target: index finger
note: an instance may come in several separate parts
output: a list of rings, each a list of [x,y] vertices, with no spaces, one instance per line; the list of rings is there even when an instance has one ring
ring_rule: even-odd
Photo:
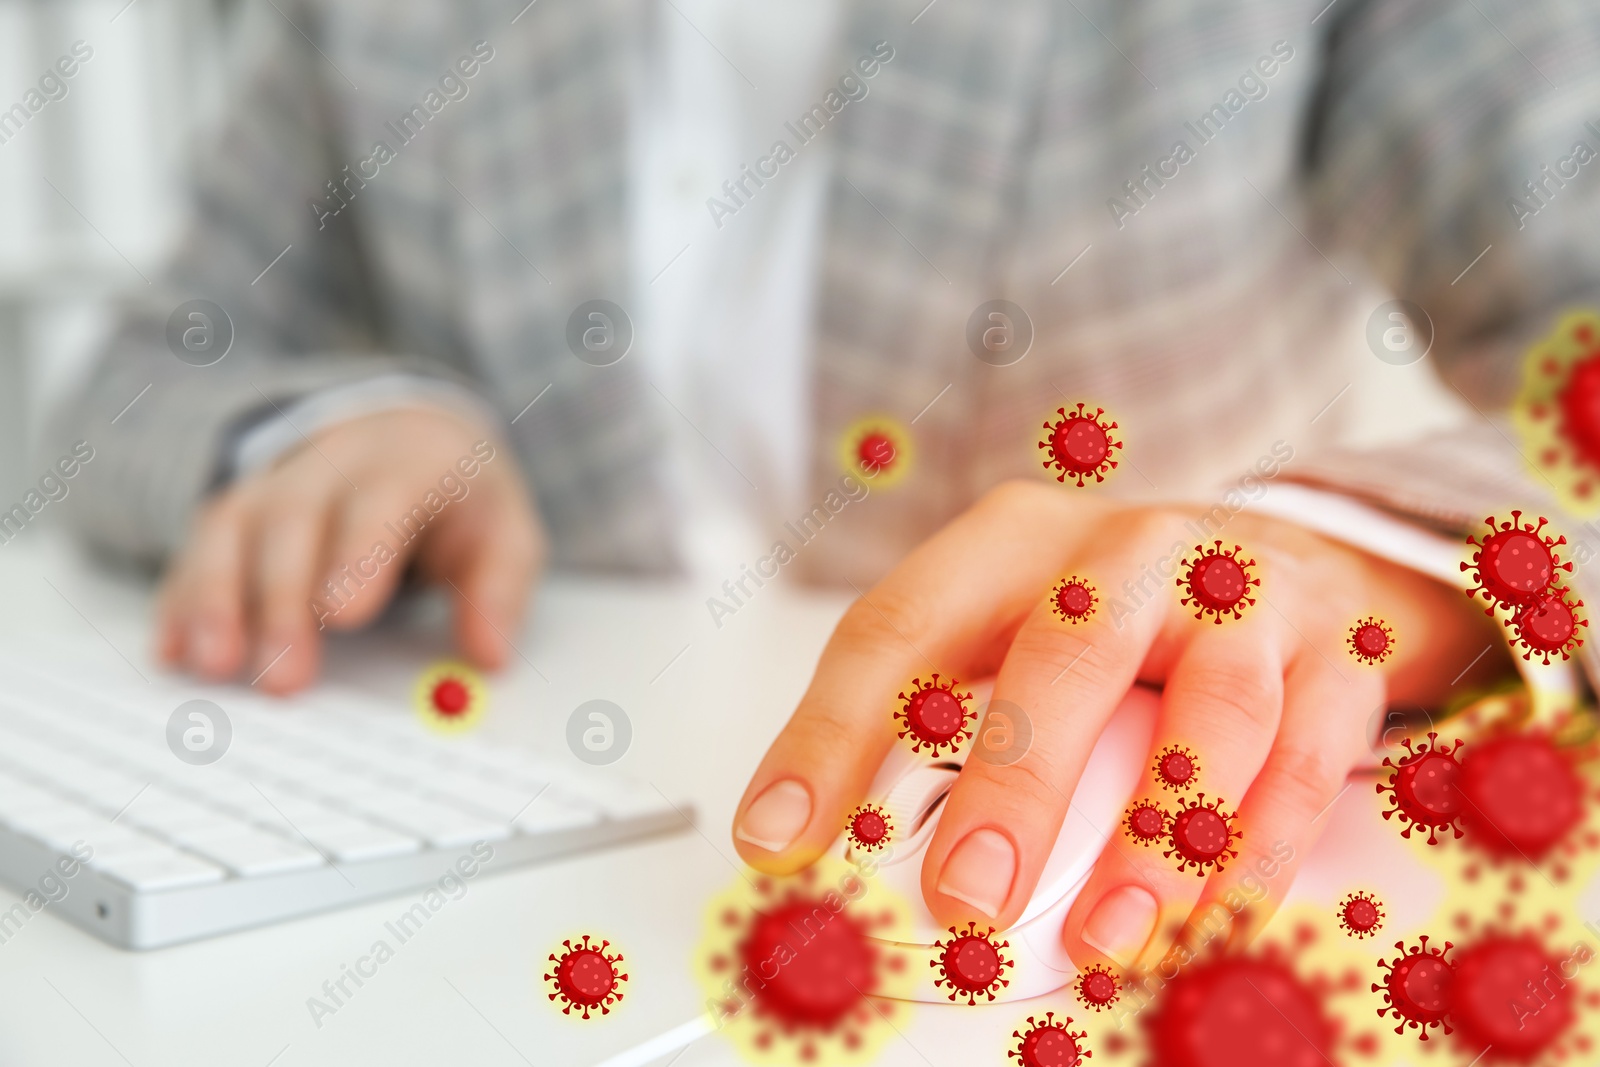
[[[850,606],[828,643],[806,694],[758,768],[741,801],[734,820],[735,847],[749,864],[776,873],[798,870],[815,860],[840,834],[849,809],[862,798],[897,733],[885,698],[905,688],[913,674],[969,675],[993,664],[1036,599],[1039,586],[1053,576],[1087,524],[1107,506],[1084,499],[1067,503],[1056,490],[1026,483],[1011,483],[992,492],[907,557],[889,576]]]
[[[955,782],[923,861],[922,888],[929,907],[942,924],[978,915],[1005,928],[1023,913],[1056,842],[1080,776],[1104,727],[1135,681],[1167,618],[1168,599],[1162,590],[1130,615],[1099,609],[1078,625],[1066,625],[1040,603],[1019,630],[996,680],[994,702],[1005,701],[1026,713],[1032,724],[1031,742],[1020,758],[1008,762],[969,758]],[[1181,518],[1154,512],[1129,528],[1123,523],[1104,541],[1073,557],[1072,569],[1096,576],[1108,589],[1172,549]]]

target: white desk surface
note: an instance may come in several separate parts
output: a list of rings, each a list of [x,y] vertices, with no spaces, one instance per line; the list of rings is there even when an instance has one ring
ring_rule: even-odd
[[[337,1013],[314,1026],[306,1000],[369,948],[404,897],[163,950],[135,953],[115,949],[46,912],[0,948],[0,1067],[219,1067],[482,1064],[591,1065],[695,1017],[704,1002],[690,969],[707,899],[736,878],[728,826],[748,774],[801,694],[821,647],[849,598],[770,585],[717,630],[704,607],[705,590],[567,579],[546,583],[534,619],[515,642],[547,682],[520,660],[492,681],[493,703],[482,732],[541,746],[568,759],[563,734],[566,717],[582,701],[602,697],[620,704],[634,721],[634,744],[616,768],[695,802],[699,828],[615,850],[481,878],[408,943]],[[122,655],[148,674],[149,587],[137,580],[96,571],[41,529],[0,548],[0,641],[8,652],[65,643],[86,663],[123,672],[130,687],[145,685]],[[1325,818],[1330,826],[1294,891],[1320,901],[1337,899],[1355,869],[1386,898],[1394,930],[1432,912],[1440,887],[1417,869],[1397,835],[1370,835],[1365,788],[1349,790]],[[1003,1063],[1009,1034],[1028,1014],[1072,1006],[1062,992],[1021,1006],[916,1006],[878,1062],[919,1067]],[[438,611],[420,610],[375,632],[336,639],[327,670],[340,681],[406,701],[420,664],[449,652]],[[546,999],[543,970],[550,947],[583,931],[608,938],[625,951],[631,979],[619,1011],[584,1025],[562,1017]],[[674,1060],[677,1067],[736,1064],[740,1057],[719,1035],[709,1035]],[[0,888],[0,911],[19,898]]]

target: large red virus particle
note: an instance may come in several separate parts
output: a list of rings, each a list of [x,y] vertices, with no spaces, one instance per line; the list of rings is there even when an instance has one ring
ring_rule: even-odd
[[[1448,1019],[1459,1045],[1475,1054],[1492,1048],[1494,1061],[1529,1062],[1552,1048],[1576,1019],[1576,987],[1560,977],[1563,960],[1547,951],[1537,934],[1491,931],[1459,947],[1455,955]]]
[[[1352,655],[1363,662],[1374,664],[1384,661],[1391,653],[1394,647],[1393,632],[1382,620],[1370,616],[1357,622],[1350,630],[1348,640]]]
[[[1460,821],[1470,843],[1499,858],[1537,863],[1584,819],[1588,791],[1569,757],[1543,732],[1501,732],[1476,741],[1463,755],[1455,785],[1464,802]]]
[[[1341,985],[1319,975],[1303,977],[1297,972],[1290,953],[1272,944],[1247,953],[1206,955],[1179,968],[1140,1020],[1148,1045],[1148,1063],[1156,1067],[1322,1067],[1340,1061],[1341,1026],[1325,1005]],[[1302,946],[1313,938],[1311,930],[1300,931]]]
[[[1470,563],[1462,562],[1461,571],[1471,573],[1475,583],[1468,591],[1469,596],[1481,595],[1490,605],[1485,612],[1492,615],[1495,605],[1514,607],[1528,604],[1551,587],[1560,571],[1572,571],[1572,563],[1561,561],[1555,549],[1567,542],[1564,536],[1553,539],[1541,533],[1548,520],[1541,516],[1536,523],[1521,524],[1521,511],[1513,510],[1511,520],[1497,525],[1493,515],[1485,519],[1490,531],[1480,543],[1476,535],[1468,539],[1468,544],[1477,548]]]
[[[1181,792],[1197,784],[1200,767],[1197,757],[1186,746],[1168,745],[1155,759],[1153,769],[1157,785],[1175,792]]]
[[[1390,1015],[1401,1022],[1394,1031],[1401,1035],[1407,1027],[1419,1030],[1421,1040],[1428,1041],[1430,1028],[1441,1027],[1446,1035],[1453,1031],[1448,1021],[1455,970],[1453,962],[1445,958],[1453,946],[1446,940],[1443,949],[1429,949],[1427,935],[1422,935],[1419,947],[1408,949],[1403,941],[1394,945],[1402,954],[1393,960],[1381,960],[1378,967],[1386,973],[1383,983],[1371,985],[1372,992],[1382,992],[1386,1006],[1377,1010],[1379,1018]]]
[[[892,821],[883,807],[864,803],[851,815],[847,831],[850,842],[856,849],[864,851],[876,851],[886,847],[890,840],[893,829]]]
[[[580,1011],[582,1019],[589,1019],[593,1010],[598,1009],[602,1015],[609,1014],[612,1005],[623,998],[622,986],[629,978],[617,966],[624,961],[621,953],[608,953],[609,941],[602,941],[597,945],[592,944],[590,936],[585,934],[577,945],[570,940],[563,941],[563,953],[549,955],[549,962],[555,965],[552,972],[544,975],[544,980],[552,983],[552,990],[548,995],[551,1001],[562,1001],[562,1012],[569,1015],[575,1010]]]
[[[888,911],[878,914],[848,902],[811,867],[789,881],[760,876],[751,885],[756,896],[752,906],[729,904],[717,918],[717,946],[707,960],[712,980],[726,979],[719,994],[723,1013],[750,1028],[734,1032],[755,1051],[766,1055],[776,1049],[801,1062],[814,1062],[840,1049],[857,1050],[863,1046],[872,1031],[893,1009],[892,1002],[881,999],[899,960],[884,957],[878,938],[894,937],[895,917]]]
[[[1461,766],[1455,754],[1463,742],[1457,740],[1448,748],[1437,745],[1437,734],[1429,732],[1427,742],[1413,746],[1411,738],[1403,739],[1408,754],[1397,763],[1385,756],[1384,766],[1392,769],[1389,781],[1375,786],[1378,793],[1390,792],[1391,806],[1382,812],[1386,821],[1396,814],[1405,826],[1400,836],[1410,839],[1413,829],[1428,829],[1427,844],[1438,844],[1437,831],[1450,829],[1458,839],[1464,834],[1457,822],[1461,816],[1463,804],[1458,782]]]
[[[1210,550],[1196,544],[1197,558],[1192,562],[1185,558],[1181,564],[1188,571],[1177,579],[1178,586],[1186,591],[1181,603],[1198,607],[1194,618],[1200,619],[1207,614],[1214,615],[1214,623],[1221,624],[1223,614],[1239,618],[1244,607],[1255,604],[1255,599],[1248,595],[1250,588],[1262,584],[1248,570],[1257,564],[1254,559],[1240,561],[1239,554],[1244,550],[1236,544],[1232,550],[1222,552],[1222,543],[1219,539]]]
[[[977,933],[975,922],[970,922],[965,933],[953,926],[949,928],[951,938],[934,943],[939,955],[929,965],[941,973],[934,981],[935,988],[948,986],[951,991],[948,998],[952,1002],[965,995],[969,1005],[974,1004],[978,996],[985,995],[992,1002],[1000,988],[1009,985],[1009,980],[1003,977],[1005,970],[1013,964],[1000,950],[1010,947],[1008,941],[995,941],[992,927],[985,933]]]
[[[1052,1012],[1047,1012],[1045,1020],[1037,1020],[1031,1016],[1027,1019],[1027,1031],[1013,1031],[1012,1037],[1019,1039],[1017,1047],[1008,1052],[1008,1059],[1017,1058],[1021,1067],[1075,1067],[1094,1054],[1084,1048],[1082,1043],[1087,1036],[1086,1032],[1073,1032],[1069,1028],[1073,1020],[1068,1016],[1057,1022]]]
[[[1128,836],[1146,847],[1165,838],[1170,817],[1165,810],[1148,800],[1141,800],[1130,806],[1124,817],[1124,825]]]
[[[1105,1010],[1118,1001],[1121,994],[1121,984],[1115,974],[1102,964],[1095,964],[1083,969],[1073,983],[1074,992],[1079,1002],[1087,1008],[1097,1012]]]
[[[1523,382],[1512,408],[1513,422],[1521,433],[1522,451],[1568,506],[1581,512],[1595,506],[1596,475],[1600,473],[1600,317],[1591,308],[1566,314],[1550,333],[1534,343],[1523,358]]]
[[[1178,810],[1171,816],[1168,838],[1170,847],[1163,853],[1166,858],[1178,857],[1178,871],[1183,872],[1192,864],[1198,876],[1204,877],[1209,866],[1221,872],[1225,861],[1238,856],[1233,844],[1242,834],[1233,826],[1234,814],[1222,811],[1220,798],[1206,805],[1203,793],[1199,793],[1193,802],[1180,801]]]
[[[1382,928],[1385,915],[1381,902],[1373,896],[1363,891],[1350,893],[1341,902],[1339,908],[1339,923],[1349,936],[1362,939],[1372,935]]]
[[[1117,422],[1102,423],[1099,418],[1106,413],[1098,407],[1092,415],[1087,413],[1085,405],[1081,401],[1071,414],[1064,407],[1056,409],[1060,420],[1044,422],[1043,427],[1048,433],[1037,447],[1046,450],[1045,469],[1058,471],[1057,480],[1063,483],[1068,476],[1074,478],[1077,486],[1082,487],[1091,474],[1097,482],[1103,481],[1107,471],[1118,466],[1112,455],[1123,443],[1112,438],[1111,431],[1117,428]]]
[[[1559,654],[1563,660],[1569,659],[1573,651],[1583,643],[1579,628],[1588,626],[1588,622],[1579,616],[1577,609],[1583,606],[1583,601],[1569,599],[1570,590],[1564,586],[1538,594],[1528,603],[1519,607],[1514,618],[1505,623],[1516,632],[1517,642],[1524,650],[1524,659],[1529,660],[1537,655],[1547,665],[1552,655]]]
[[[901,691],[898,698],[905,703],[895,714],[895,718],[905,724],[897,736],[913,738],[913,751],[920,752],[926,746],[937,757],[946,746],[954,754],[972,735],[968,725],[975,716],[965,703],[972,698],[970,693],[955,693],[956,679],[949,679],[940,685],[938,674],[934,674],[931,681],[925,684],[918,678],[913,680],[910,694]]]
[[[1093,586],[1078,577],[1074,576],[1063,580],[1055,586],[1052,595],[1052,610],[1063,619],[1074,624],[1089,618],[1094,614],[1098,600]]]

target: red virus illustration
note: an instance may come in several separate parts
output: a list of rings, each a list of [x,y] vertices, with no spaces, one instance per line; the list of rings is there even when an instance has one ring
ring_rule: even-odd
[[[1194,618],[1200,619],[1207,614],[1214,615],[1214,623],[1221,624],[1223,614],[1239,618],[1244,607],[1255,604],[1255,599],[1247,595],[1251,586],[1259,586],[1261,581],[1250,574],[1249,568],[1257,565],[1255,560],[1240,561],[1239,554],[1244,550],[1236,544],[1231,551],[1222,552],[1222,543],[1219,539],[1210,550],[1201,545],[1194,546],[1197,557],[1192,563],[1186,558],[1181,565],[1189,569],[1176,582],[1186,593],[1181,603],[1198,607]]]
[[[951,989],[948,999],[953,1002],[964,995],[971,1006],[979,995],[985,995],[992,1002],[1000,988],[1009,985],[1009,980],[1003,977],[1004,971],[1013,964],[1000,950],[1010,947],[1008,941],[995,941],[992,927],[985,933],[977,933],[975,922],[969,922],[967,932],[962,932],[955,926],[949,927],[950,939],[936,942],[934,947],[939,950],[938,958],[930,961],[930,967],[937,969],[941,976],[933,981],[936,988],[947,986]]]
[[[1385,756],[1384,766],[1393,769],[1389,781],[1375,786],[1378,793],[1390,792],[1391,806],[1382,812],[1386,821],[1396,814],[1405,825],[1400,836],[1410,839],[1413,829],[1427,829],[1429,845],[1438,844],[1437,831],[1451,829],[1459,839],[1464,833],[1457,824],[1463,805],[1458,779],[1461,766],[1455,755],[1462,743],[1459,739],[1447,748],[1437,745],[1437,734],[1429,732],[1427,742],[1414,746],[1410,738],[1403,739],[1408,754],[1397,763]]]
[[[1199,793],[1193,802],[1180,801],[1178,810],[1172,815],[1169,826],[1169,849],[1163,853],[1168,858],[1179,857],[1178,870],[1183,873],[1192,864],[1198,876],[1204,877],[1209,866],[1221,872],[1225,861],[1238,855],[1232,844],[1242,835],[1233,825],[1234,814],[1222,811],[1220,798],[1209,804],[1204,804],[1204,793]]]
[[[1463,755],[1455,785],[1463,801],[1460,821],[1470,843],[1497,857],[1537,863],[1584,819],[1587,789],[1570,759],[1543,733],[1502,732],[1475,742]]]
[[[1153,843],[1166,837],[1169,816],[1163,809],[1148,800],[1143,800],[1131,805],[1124,817],[1124,825],[1128,836],[1147,847]]]
[[[1341,983],[1319,975],[1301,977],[1293,963],[1295,952],[1271,944],[1246,953],[1209,955],[1182,966],[1141,1019],[1151,1064],[1161,1067],[1321,1067],[1340,1062],[1341,1029],[1338,1021],[1325,1006],[1334,993],[1351,990],[1359,979],[1353,972]],[[1316,938],[1313,930],[1303,927],[1296,931],[1300,949]]]
[[[1561,958],[1548,952],[1538,937],[1530,932],[1517,934],[1491,932],[1457,949],[1448,1020],[1460,1045],[1477,1053],[1491,1046],[1497,1060],[1529,1061],[1551,1048],[1576,1019],[1576,988],[1560,978]]]
[[[1075,995],[1081,1004],[1096,1012],[1105,1010],[1120,999],[1121,985],[1117,977],[1104,965],[1094,964],[1082,970],[1073,983]]]
[[[1550,334],[1536,342],[1524,356],[1522,386],[1512,406],[1513,422],[1521,433],[1523,450],[1543,478],[1556,486],[1559,497],[1575,512],[1591,511],[1596,501],[1596,474],[1600,472],[1600,317],[1593,309],[1566,314]]]
[[[873,488],[886,488],[898,483],[905,477],[911,467],[913,450],[910,429],[892,417],[884,414],[872,414],[857,420],[846,428],[838,441],[837,454],[841,468],[852,475],[872,481]]]
[[[1181,792],[1197,783],[1200,768],[1196,756],[1186,747],[1170,744],[1156,758],[1153,769],[1158,785],[1176,792]]]
[[[1514,607],[1528,604],[1551,587],[1560,571],[1572,571],[1572,563],[1561,561],[1555,549],[1567,542],[1564,536],[1553,539],[1541,532],[1548,521],[1541,515],[1536,524],[1521,524],[1521,511],[1513,510],[1511,520],[1497,524],[1493,516],[1485,519],[1490,531],[1481,542],[1475,536],[1468,539],[1468,544],[1477,548],[1470,563],[1462,562],[1461,571],[1471,573],[1475,584],[1468,591],[1469,596],[1480,595],[1491,603],[1485,613],[1492,615],[1495,605]]]
[[[1593,948],[1581,939],[1566,957],[1549,946],[1566,940],[1556,932],[1564,926],[1558,914],[1547,914],[1541,928],[1512,926],[1513,904],[1508,899],[1499,905],[1497,922],[1481,928],[1465,913],[1455,919],[1464,936],[1454,955],[1454,971],[1447,1022],[1464,1058],[1474,1057],[1486,1063],[1593,1062],[1593,1025],[1577,1030],[1600,1004],[1600,995],[1577,984],[1580,969],[1594,959]]]
[[[448,733],[467,731],[475,726],[482,717],[488,701],[486,688],[476,673],[464,663],[445,661],[430,666],[419,677],[413,694],[418,715],[430,729]]]
[[[874,430],[863,435],[856,445],[856,456],[858,464],[865,473],[874,476],[890,468],[897,457],[897,450],[891,438],[880,430]]]
[[[1354,656],[1358,659],[1370,664],[1382,662],[1390,655],[1394,648],[1393,631],[1381,620],[1370,616],[1352,626],[1348,638],[1348,643]]]
[[[972,695],[955,693],[956,679],[950,679],[941,685],[938,674],[934,674],[931,681],[925,685],[919,678],[913,680],[910,695],[901,691],[899,698],[905,705],[895,712],[895,718],[905,724],[898,735],[901,739],[910,736],[913,740],[913,751],[920,752],[925,746],[937,757],[945,746],[954,754],[972,735],[968,726],[975,714],[965,705]]]
[[[859,905],[842,901],[839,892],[812,867],[793,879],[781,880],[763,876],[753,881],[754,905],[728,902],[714,920],[716,942],[706,964],[710,980],[723,982],[717,995],[725,1015],[742,1025],[733,1034],[754,1052],[790,1056],[802,1062],[831,1061],[839,1050],[858,1051],[881,1020],[893,1012],[892,1002],[881,1000],[898,961],[886,959],[875,939],[892,936],[896,921],[891,910],[870,914]]]
[[[1563,660],[1569,659],[1572,651],[1582,644],[1579,628],[1588,626],[1587,620],[1580,618],[1576,609],[1583,606],[1582,600],[1568,600],[1570,589],[1560,587],[1537,595],[1528,604],[1519,607],[1516,616],[1505,624],[1515,629],[1518,644],[1524,649],[1524,659],[1529,660],[1536,655],[1547,665],[1552,655],[1559,654]]]
[[[1013,1031],[1012,1037],[1019,1039],[1017,1047],[1008,1052],[1008,1059],[1015,1058],[1021,1067],[1076,1067],[1086,1059],[1092,1057],[1093,1053],[1083,1048],[1082,1042],[1087,1036],[1086,1032],[1073,1032],[1069,1028],[1073,1020],[1069,1016],[1055,1022],[1053,1012],[1047,1012],[1045,1020],[1037,1020],[1031,1016],[1027,1019],[1027,1031]]]
[[[849,821],[847,834],[851,844],[857,849],[865,851],[878,851],[889,843],[893,827],[890,817],[882,807],[870,804],[864,804],[856,809]]]
[[[1381,902],[1367,892],[1353,892],[1345,897],[1339,907],[1339,923],[1349,936],[1362,939],[1374,934],[1382,928],[1385,915]]]
[[[1071,414],[1064,407],[1056,409],[1060,420],[1044,422],[1043,427],[1049,433],[1037,446],[1046,451],[1045,470],[1058,470],[1057,481],[1063,483],[1068,476],[1074,478],[1077,486],[1082,487],[1091,474],[1098,483],[1104,481],[1106,472],[1118,465],[1112,454],[1123,445],[1111,436],[1111,431],[1117,428],[1117,422],[1102,423],[1099,418],[1106,413],[1098,407],[1092,415],[1087,413],[1085,405],[1081,401]]]
[[[624,997],[620,986],[629,979],[617,966],[624,961],[621,953],[608,953],[609,941],[602,941],[597,945],[592,944],[590,936],[585,934],[577,945],[569,940],[563,942],[563,951],[559,956],[553,953],[549,957],[549,962],[555,965],[552,972],[544,975],[544,980],[551,982],[553,991],[548,994],[550,1000],[563,1002],[562,1012],[569,1015],[575,1010],[580,1011],[583,1019],[589,1019],[593,1010],[598,1008],[602,1015],[609,1014],[612,1005]]]
[[[1098,600],[1093,586],[1075,576],[1063,580],[1054,588],[1052,596],[1052,610],[1063,619],[1074,624],[1086,619],[1094,614]]]
[[[1407,1027],[1419,1030],[1421,1040],[1428,1041],[1430,1028],[1441,1027],[1447,1035],[1453,1030],[1446,1020],[1450,1010],[1455,968],[1453,962],[1445,958],[1453,946],[1446,940],[1443,949],[1429,949],[1427,935],[1422,935],[1419,947],[1408,949],[1402,940],[1394,945],[1402,954],[1393,960],[1381,960],[1378,967],[1387,973],[1382,984],[1372,984],[1372,992],[1382,992],[1387,1006],[1376,1011],[1380,1018],[1390,1015],[1401,1022],[1394,1031],[1401,1035]]]

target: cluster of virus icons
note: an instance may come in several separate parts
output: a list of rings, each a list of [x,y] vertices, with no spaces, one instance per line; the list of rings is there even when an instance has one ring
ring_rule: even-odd
[[[1578,610],[1584,605],[1561,580],[1572,571],[1572,563],[1561,560],[1557,549],[1567,543],[1564,535],[1553,539],[1543,531],[1548,521],[1542,516],[1530,524],[1522,521],[1522,512],[1513,510],[1510,519],[1497,522],[1493,516],[1485,519],[1487,530],[1470,538],[1468,544],[1476,549],[1470,561],[1461,563],[1461,571],[1469,573],[1474,583],[1469,593],[1489,602],[1485,610],[1492,617],[1499,613],[1505,625],[1512,629],[1525,660],[1537,656],[1546,665],[1555,654],[1566,660],[1582,642],[1581,630],[1589,625]]]
[[[1306,975],[1299,961],[1325,926],[1353,945],[1379,936],[1388,918],[1384,901],[1365,888],[1345,893],[1322,924],[1295,926],[1294,940],[1196,957],[1139,1018],[1154,1063],[1190,1067],[1224,1063],[1330,1063],[1343,1045],[1372,1054],[1376,1038],[1351,1039],[1326,1005],[1335,993],[1374,995],[1377,1015],[1428,1042],[1431,1031],[1460,1036],[1462,1049],[1494,1050],[1486,1062],[1577,1062],[1562,1043],[1580,1006],[1600,1007],[1600,997],[1550,976],[1564,964],[1543,929],[1517,927],[1505,903],[1496,922],[1485,925],[1459,914],[1449,941],[1429,933],[1399,941],[1366,974]],[[809,868],[788,879],[748,878],[745,897],[715,909],[704,977],[720,994],[722,1010],[754,1021],[747,1051],[760,1055],[786,1043],[800,1063],[861,1054],[878,1022],[891,1020],[907,983],[927,981],[952,1004],[986,1005],[1004,994],[1015,966],[1010,943],[997,929],[969,922],[935,941],[924,977],[881,948],[896,939],[897,915],[838,905],[838,894]],[[1388,799],[1382,815],[1405,838],[1441,848],[1463,838],[1479,866],[1532,868],[1561,877],[1560,857],[1600,843],[1575,831],[1587,816],[1590,789],[1577,766],[1579,756],[1547,730],[1502,725],[1471,741],[1405,738],[1405,755],[1386,758],[1377,792]],[[1471,595],[1504,623],[1525,659],[1569,658],[1582,643],[1582,605],[1562,578],[1574,569],[1558,553],[1565,540],[1514,511],[1469,538]],[[1185,745],[1169,744],[1157,753],[1148,769],[1151,795],[1130,804],[1120,824],[1126,839],[1203,878],[1237,860],[1242,831],[1224,799],[1201,792],[1202,757]],[[973,738],[976,715],[958,680],[935,673],[916,677],[898,693],[892,721],[897,737],[932,760],[956,754]],[[1258,564],[1242,547],[1215,540],[1185,555],[1175,583],[1196,620],[1241,619],[1261,595]],[[1119,465],[1118,425],[1103,408],[1059,407],[1038,444],[1046,473],[1077,488],[1101,481]],[[610,1014],[628,980],[621,953],[586,934],[549,955],[549,998],[564,1013],[586,1020]],[[1068,1014],[1036,1010],[1012,1032],[1006,1059],[1022,1067],[1077,1067],[1093,1057],[1088,1034]],[[839,446],[844,468],[889,486],[907,473],[912,454],[909,430],[891,418],[873,417],[850,426]],[[1573,341],[1588,356],[1560,363],[1566,394],[1547,387],[1540,419],[1600,399],[1600,319],[1574,327]],[[418,710],[447,723],[481,711],[482,688],[469,673],[440,668],[419,683]],[[889,848],[897,830],[893,813],[882,804],[862,803],[845,818],[844,837],[858,860]],[[1079,969],[1069,987],[1089,1022],[1124,999],[1129,980],[1103,964]],[[1070,574],[1050,588],[1047,610],[1067,626],[1093,619],[1101,600],[1090,580]],[[1396,634],[1384,619],[1369,613],[1348,626],[1346,651],[1362,664],[1383,664],[1395,651]],[[1563,429],[1564,448],[1592,451],[1596,477],[1577,492],[1600,496],[1600,442]],[[1530,998],[1526,1011],[1505,1012],[1505,1005]],[[1118,1033],[1106,1043],[1112,1054],[1126,1046]]]
[[[1155,757],[1151,773],[1157,787],[1179,794],[1169,807],[1149,798],[1136,801],[1125,812],[1122,823],[1126,837],[1144,847],[1164,845],[1164,857],[1174,861],[1180,873],[1192,868],[1197,876],[1205,877],[1209,870],[1223,871],[1226,862],[1237,856],[1235,844],[1242,835],[1236,824],[1236,814],[1226,811],[1221,797],[1207,803],[1204,792],[1197,792],[1192,799],[1185,795],[1198,784],[1201,768],[1197,756],[1186,747],[1170,744]]]

